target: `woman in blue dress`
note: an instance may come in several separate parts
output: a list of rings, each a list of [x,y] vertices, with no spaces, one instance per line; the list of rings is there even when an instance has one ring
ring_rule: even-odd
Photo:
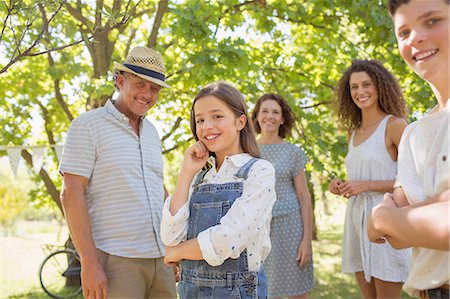
[[[314,281],[312,257],[312,215],[311,198],[308,190],[305,172],[305,165],[307,161],[307,157],[301,148],[284,140],[291,135],[291,131],[295,122],[295,116],[284,98],[276,94],[265,94],[257,102],[252,117],[256,132],[261,134],[257,141],[263,158],[270,161],[274,165],[276,176],[276,188],[277,199],[272,212],[272,219],[270,233],[272,245],[272,250],[264,264],[267,273],[269,290],[269,297],[276,298],[282,297],[297,298],[307,298],[307,293],[314,287]]]

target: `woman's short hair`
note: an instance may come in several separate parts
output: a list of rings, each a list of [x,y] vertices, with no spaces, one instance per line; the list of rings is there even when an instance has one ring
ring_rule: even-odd
[[[282,111],[283,122],[280,126],[278,135],[283,138],[290,137],[292,134],[292,130],[295,124],[296,118],[291,108],[285,99],[280,95],[273,93],[267,93],[260,97],[256,102],[255,107],[252,113],[252,121],[254,125],[255,129],[258,134],[261,133],[261,128],[257,120],[258,113],[260,112],[261,106],[262,103],[267,100],[273,100],[277,102],[280,106]]]

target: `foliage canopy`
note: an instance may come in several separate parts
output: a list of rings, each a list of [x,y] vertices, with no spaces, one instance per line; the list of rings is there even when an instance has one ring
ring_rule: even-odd
[[[299,120],[297,133],[293,141],[303,146],[312,162],[308,169],[325,185],[331,177],[343,175],[342,161],[346,151],[346,133],[338,128],[332,107],[333,101],[332,92],[342,72],[354,58],[378,59],[399,78],[411,110],[422,114],[431,104],[432,98],[429,90],[405,65],[398,54],[390,18],[384,2],[371,0],[326,0],[304,1],[280,0],[225,0],[143,1],[109,0],[102,1],[22,0],[11,0],[0,3],[0,18],[4,21],[0,32],[0,125],[3,129],[2,145],[15,144],[54,144],[62,142],[71,120],[82,112],[102,105],[115,93],[112,78],[112,61],[122,61],[131,47],[138,44],[154,47],[163,54],[168,72],[168,83],[174,88],[162,91],[158,105],[150,113],[151,118],[161,124],[163,144],[170,173],[167,182],[174,182],[177,165],[170,164],[179,160],[179,151],[185,148],[191,139],[188,122],[188,114],[192,99],[200,88],[211,81],[226,80],[235,84],[245,96],[251,108],[258,97],[267,92],[276,92],[285,97],[292,106]],[[39,185],[56,203],[61,182],[54,165],[41,170],[36,176],[41,179]],[[33,153],[25,149],[21,154],[30,165]],[[37,130],[31,126],[42,124]],[[420,104],[413,99],[421,99]]]

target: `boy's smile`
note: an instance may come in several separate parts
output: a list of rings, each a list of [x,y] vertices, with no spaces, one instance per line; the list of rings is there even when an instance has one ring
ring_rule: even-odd
[[[449,42],[448,20],[449,18],[449,5],[442,0],[413,0],[408,3],[400,6],[397,10],[394,16],[394,20],[396,35],[400,52],[406,63],[420,76],[427,81],[438,86],[448,81],[449,51],[448,52]]]

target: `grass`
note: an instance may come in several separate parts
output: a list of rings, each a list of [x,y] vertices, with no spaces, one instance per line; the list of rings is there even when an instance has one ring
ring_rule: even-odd
[[[57,223],[19,223],[19,231],[24,235],[0,237],[1,250],[0,295],[0,299],[37,298],[35,299],[49,298],[40,287],[38,277],[38,268],[46,255],[42,248],[43,244],[64,244],[68,231],[59,229]],[[341,273],[341,250],[342,228],[345,212],[345,205],[340,201],[332,199],[318,202],[316,208],[318,231],[318,241],[313,241],[315,277],[315,287],[310,294],[310,299],[328,298],[357,299],[362,298],[354,276]],[[412,298],[402,292],[402,299]]]
[[[319,231],[319,241],[313,241],[315,278],[315,287],[310,294],[310,298],[338,298],[353,299],[362,298],[355,280],[353,276],[341,272],[341,237],[342,235],[340,226],[333,226],[335,227],[330,227],[325,231]]]

